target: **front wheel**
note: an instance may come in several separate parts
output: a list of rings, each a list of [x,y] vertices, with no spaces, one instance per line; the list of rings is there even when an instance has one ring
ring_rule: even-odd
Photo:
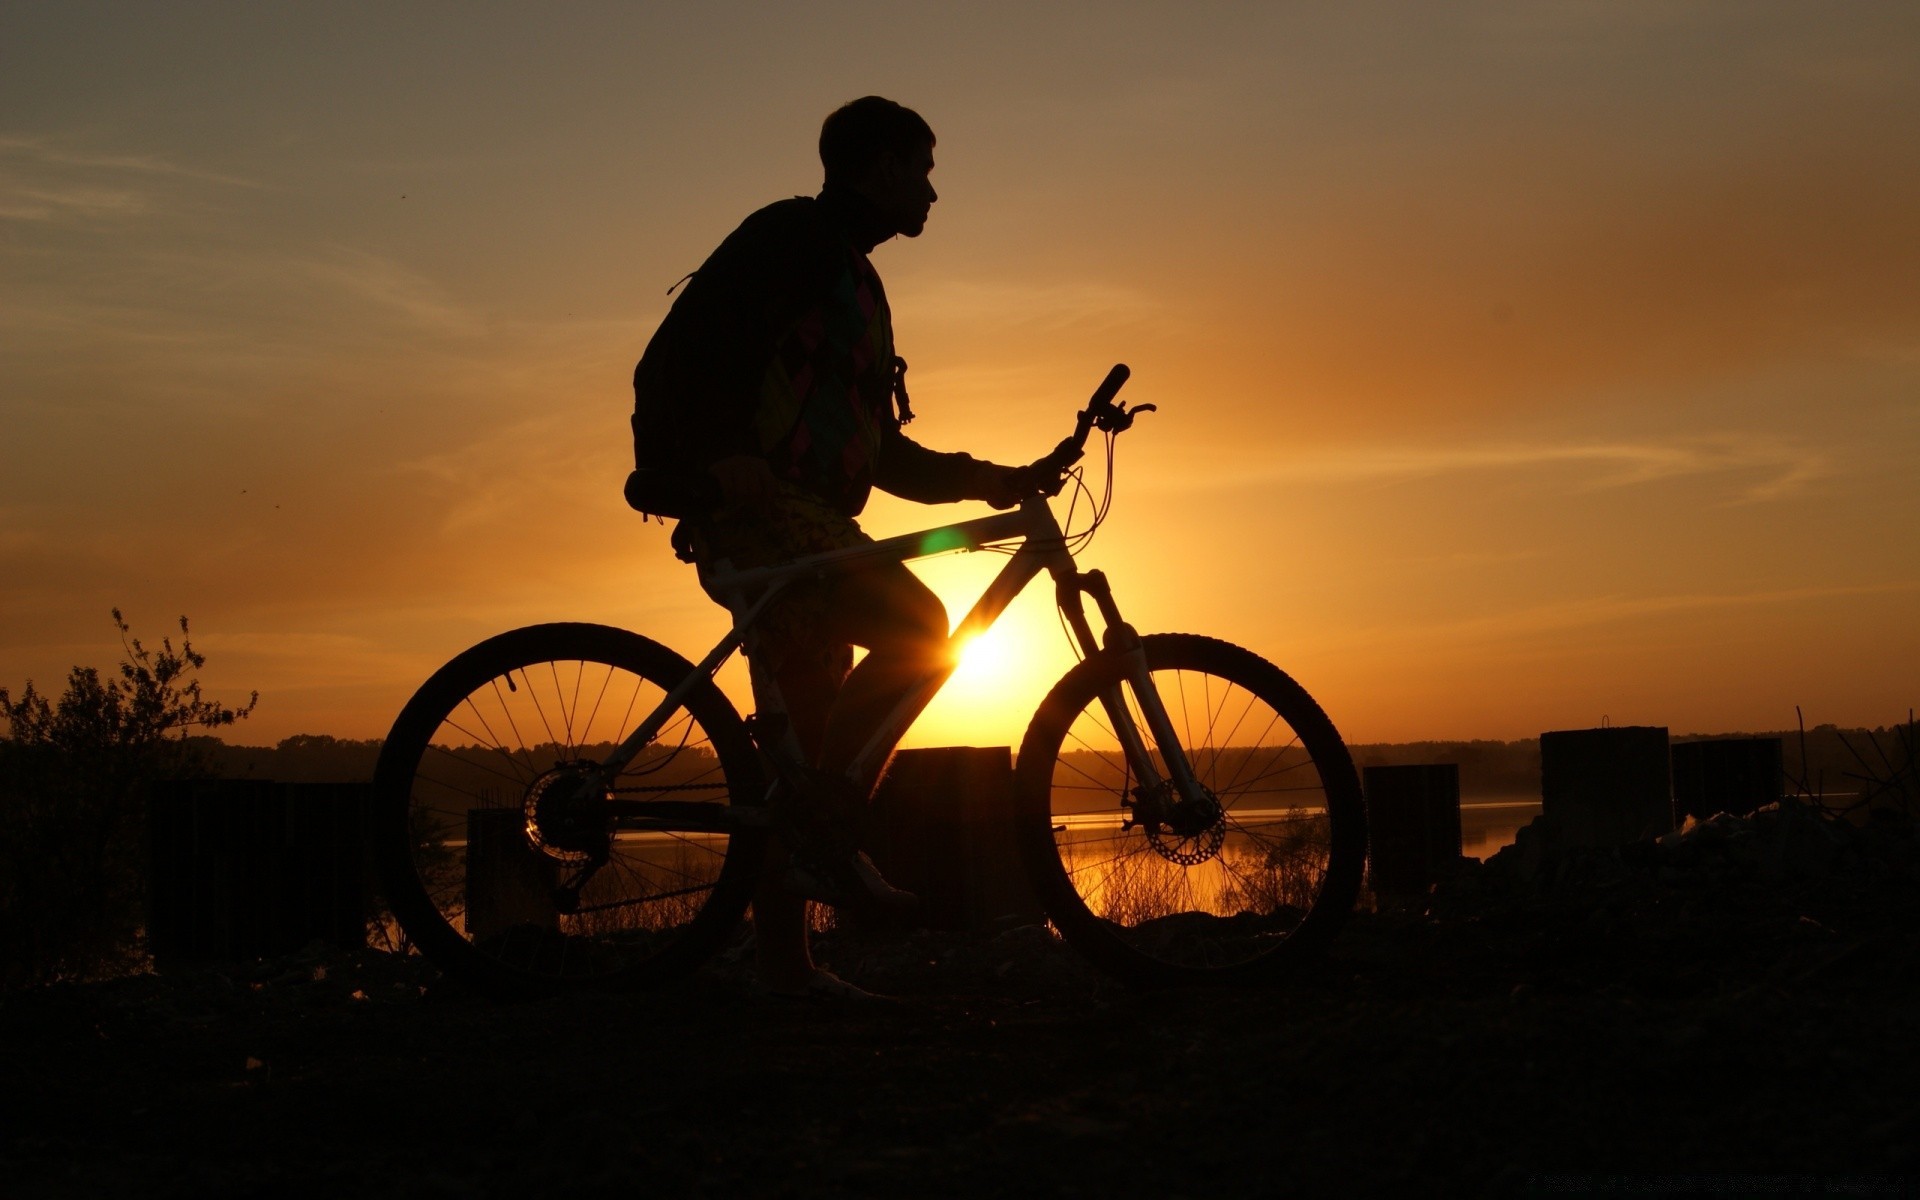
[[[602,780],[599,766],[695,668],[679,655],[640,635],[604,626],[553,623],[511,631],[481,643],[452,660],[425,683],[402,711],[385,743],[376,769],[372,851],[392,915],[410,939],[444,970],[488,991],[522,995],[584,985],[631,985],[658,981],[692,968],[730,933],[745,911],[764,853],[759,834],[742,830],[720,810],[763,800],[757,758],[739,716],[710,680],[701,680],[618,775]]]
[[[1016,772],[1022,850],[1045,909],[1065,939],[1098,966],[1136,984],[1250,978],[1271,973],[1322,944],[1353,907],[1363,874],[1366,840],[1365,815],[1357,773],[1337,730],[1310,696],[1280,669],[1238,646],[1189,634],[1144,637],[1148,672],[1199,788],[1185,796],[1169,783],[1147,786],[1122,749],[1107,703],[1121,704],[1144,739],[1155,777],[1168,780],[1168,753],[1154,743],[1123,654],[1107,650],[1076,665],[1050,692],[1025,735]]]

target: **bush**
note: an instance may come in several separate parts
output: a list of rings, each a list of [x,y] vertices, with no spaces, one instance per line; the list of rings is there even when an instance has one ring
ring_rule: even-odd
[[[196,673],[206,661],[188,639],[188,619],[180,618],[181,646],[165,638],[157,652],[141,644],[116,608],[112,612],[126,652],[116,678],[89,667],[75,667],[57,704],[37,692],[30,680],[17,700],[0,687],[0,715],[8,729],[0,744],[0,988],[10,989],[65,978],[96,976],[126,969],[136,961],[144,907],[146,794],[154,781],[187,777],[204,770],[203,751],[188,741],[188,732],[223,727],[249,715],[259,699],[256,691],[244,707],[231,708],[204,697]]]

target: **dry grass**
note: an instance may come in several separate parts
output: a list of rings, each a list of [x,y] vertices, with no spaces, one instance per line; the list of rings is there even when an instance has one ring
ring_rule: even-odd
[[[1105,919],[1128,928],[1183,913],[1196,912],[1224,918],[1248,914],[1259,918],[1282,912],[1301,914],[1310,909],[1322,886],[1329,857],[1330,824],[1324,815],[1308,815],[1296,810],[1257,839],[1244,833],[1232,833],[1214,858],[1188,867],[1159,855],[1140,833],[1137,848],[1101,866],[1087,866],[1073,872],[1078,890],[1092,911]]]

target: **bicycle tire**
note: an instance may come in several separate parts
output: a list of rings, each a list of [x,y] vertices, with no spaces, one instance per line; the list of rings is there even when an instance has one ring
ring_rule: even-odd
[[[1045,911],[1065,940],[1098,967],[1133,984],[1268,979],[1322,947],[1355,905],[1364,869],[1367,824],[1358,776],[1338,731],[1305,690],[1267,660],[1229,643],[1193,635],[1163,634],[1142,639],[1157,688],[1202,788],[1217,801],[1217,818],[1202,817],[1176,825],[1154,819],[1149,798],[1137,788],[1098,697],[1118,685],[1163,774],[1165,762],[1132,697],[1125,656],[1109,650],[1089,657],[1068,672],[1047,695],[1025,734],[1016,771],[1018,841]]]
[[[677,685],[696,671],[682,656],[638,634],[600,625],[561,623],[522,628],[493,637],[456,656],[422,685],[397,718],[377,762],[370,827],[374,860],[391,915],[409,940],[446,973],[491,994],[532,995],[585,986],[631,987],[659,982],[689,971],[722,943],[744,915],[764,857],[764,834],[618,830],[608,807],[554,785],[601,759]],[[613,783],[609,794],[757,806],[765,800],[756,753],[738,713],[710,680],[703,680]],[[576,875],[586,880],[570,894],[564,883]]]

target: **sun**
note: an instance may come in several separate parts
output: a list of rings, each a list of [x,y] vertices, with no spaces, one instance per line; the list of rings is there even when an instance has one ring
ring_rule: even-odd
[[[995,680],[1010,675],[1015,668],[1016,656],[1009,645],[1014,639],[1006,625],[1002,624],[966,641],[960,651],[958,664],[947,686],[971,689],[992,685]]]
[[[909,732],[904,745],[1007,745],[1017,749],[1030,719],[1052,684],[1075,662],[1044,589],[1030,589],[989,630],[969,640],[960,650],[958,664],[938,696]],[[944,597],[955,617],[965,609],[954,597]]]

